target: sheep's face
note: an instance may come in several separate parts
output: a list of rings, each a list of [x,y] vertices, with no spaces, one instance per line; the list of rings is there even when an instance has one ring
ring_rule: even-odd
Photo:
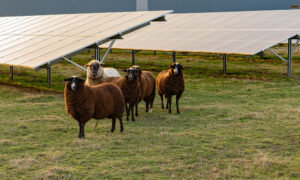
[[[132,67],[126,70],[122,70],[127,73],[125,76],[126,79],[130,81],[132,81],[139,77],[141,73],[141,70],[140,69],[136,69]]]
[[[180,74],[183,69],[184,69],[182,65],[178,63],[172,63],[174,64],[170,65],[170,69],[171,69],[173,74],[178,75]]]
[[[70,78],[63,80],[67,83],[67,87],[70,91],[71,90],[75,92],[78,91],[82,86],[83,88],[84,82],[84,80],[78,77],[74,76]]]
[[[89,77],[94,78],[96,78],[100,76],[100,73],[102,69],[103,63],[100,63],[100,62],[96,60],[93,60],[87,64],[88,72]]]

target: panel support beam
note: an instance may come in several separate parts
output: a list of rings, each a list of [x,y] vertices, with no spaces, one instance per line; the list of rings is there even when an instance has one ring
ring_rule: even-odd
[[[176,52],[173,52],[172,56],[173,58],[173,63],[177,62],[176,61]]]
[[[72,60],[65,57],[63,57],[63,59],[72,64],[76,66],[85,71],[87,71],[87,69],[80,65],[72,61]]]
[[[117,39],[113,39],[110,44],[108,48],[105,53],[100,62],[103,63],[106,57],[111,50],[112,47],[116,40]]]
[[[287,70],[288,78],[291,78],[292,74],[291,70],[292,68],[292,39],[289,39],[288,42],[288,66]]]
[[[132,50],[132,65],[135,65],[135,57],[136,51],[134,50]]]
[[[282,60],[286,62],[287,63],[289,62],[284,58],[272,50],[270,49],[268,49],[269,51],[278,57]]]
[[[100,61],[100,48],[99,47],[95,47],[95,59],[99,61]]]
[[[48,64],[47,71],[47,81],[49,86],[53,85],[52,84],[51,70],[51,66],[52,65]]]
[[[12,66],[10,66],[10,80],[13,81],[14,79],[14,67]]]
[[[223,54],[223,74],[227,74],[227,63],[228,55],[227,54]]]

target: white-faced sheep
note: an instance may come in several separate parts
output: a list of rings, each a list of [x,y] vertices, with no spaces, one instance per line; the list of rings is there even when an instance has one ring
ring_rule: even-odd
[[[145,101],[146,105],[146,112],[148,112],[149,108],[149,104],[150,106],[150,112],[152,112],[153,104],[155,96],[156,90],[156,80],[154,76],[151,72],[147,71],[142,71],[140,67],[136,65],[135,65],[131,67],[138,70],[140,73],[140,78],[141,96],[139,102],[143,100]],[[136,105],[136,116],[138,116],[138,102]]]
[[[113,68],[102,68],[103,64],[96,60],[91,60],[87,65],[87,75],[86,84],[92,86],[94,86],[103,83],[106,78],[111,77],[121,77],[117,70]]]
[[[124,70],[126,72],[125,76],[117,78],[117,77],[106,78],[105,82],[110,82],[115,84],[120,87],[125,99],[127,116],[127,120],[129,120],[129,116],[130,112],[128,111],[131,111],[131,117],[132,121],[135,121],[134,116],[134,107],[139,101],[141,95],[141,91],[139,81],[139,71],[138,71],[133,68],[128,68],[130,69]],[[127,107],[127,103],[129,104],[129,108]]]
[[[123,129],[122,117],[125,110],[125,104],[124,97],[119,87],[113,84],[109,83],[105,83],[95,86],[89,86],[84,84],[84,80],[78,77],[73,76],[73,77],[63,80],[66,82],[65,85],[64,93],[66,108],[67,112],[76,120],[78,121],[80,129],[78,138],[84,138],[84,127],[86,123],[92,118],[99,119],[108,118],[112,118],[112,125],[111,132],[114,132],[115,126],[116,118],[118,118],[120,123],[121,133]]]
[[[158,92],[161,98],[162,105],[162,109],[164,109],[163,98],[163,94],[167,100],[167,108],[169,108],[169,113],[171,113],[171,97],[176,94],[176,99],[177,113],[180,113],[179,109],[178,104],[179,99],[183,93],[185,88],[184,81],[184,79],[182,71],[184,68],[178,63],[175,63],[171,64],[168,70],[165,70],[159,73],[157,79],[157,84]]]

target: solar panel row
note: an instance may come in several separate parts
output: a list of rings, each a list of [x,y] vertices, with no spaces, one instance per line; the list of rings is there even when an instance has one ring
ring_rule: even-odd
[[[38,68],[53,61],[80,50],[105,40],[119,34],[123,34],[132,29],[156,19],[165,16],[165,14],[170,13],[170,11],[153,11],[151,12],[144,11],[140,12],[101,13],[76,14],[56,15],[31,16],[5,17],[0,18],[0,64],[29,67],[30,68]]]

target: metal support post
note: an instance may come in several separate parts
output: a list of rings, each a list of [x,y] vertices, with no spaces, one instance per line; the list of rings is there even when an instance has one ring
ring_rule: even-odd
[[[95,49],[95,59],[99,61],[100,59],[100,49],[101,48],[97,47]]]
[[[12,66],[10,66],[10,80],[13,81],[14,79],[14,67]]]
[[[135,65],[135,52],[136,54],[135,50],[132,50],[132,65]]]
[[[227,61],[228,55],[227,54],[223,54],[223,74],[227,74]]]
[[[157,55],[157,52],[155,51],[154,50],[153,55]]]
[[[52,85],[51,72],[51,67],[52,66],[48,65],[47,70],[47,77],[48,85],[51,86]]]
[[[176,60],[176,52],[173,52],[172,57],[173,55],[173,61],[175,64]]]
[[[288,66],[287,70],[288,78],[291,78],[292,74],[291,70],[292,68],[292,39],[288,39]]]

